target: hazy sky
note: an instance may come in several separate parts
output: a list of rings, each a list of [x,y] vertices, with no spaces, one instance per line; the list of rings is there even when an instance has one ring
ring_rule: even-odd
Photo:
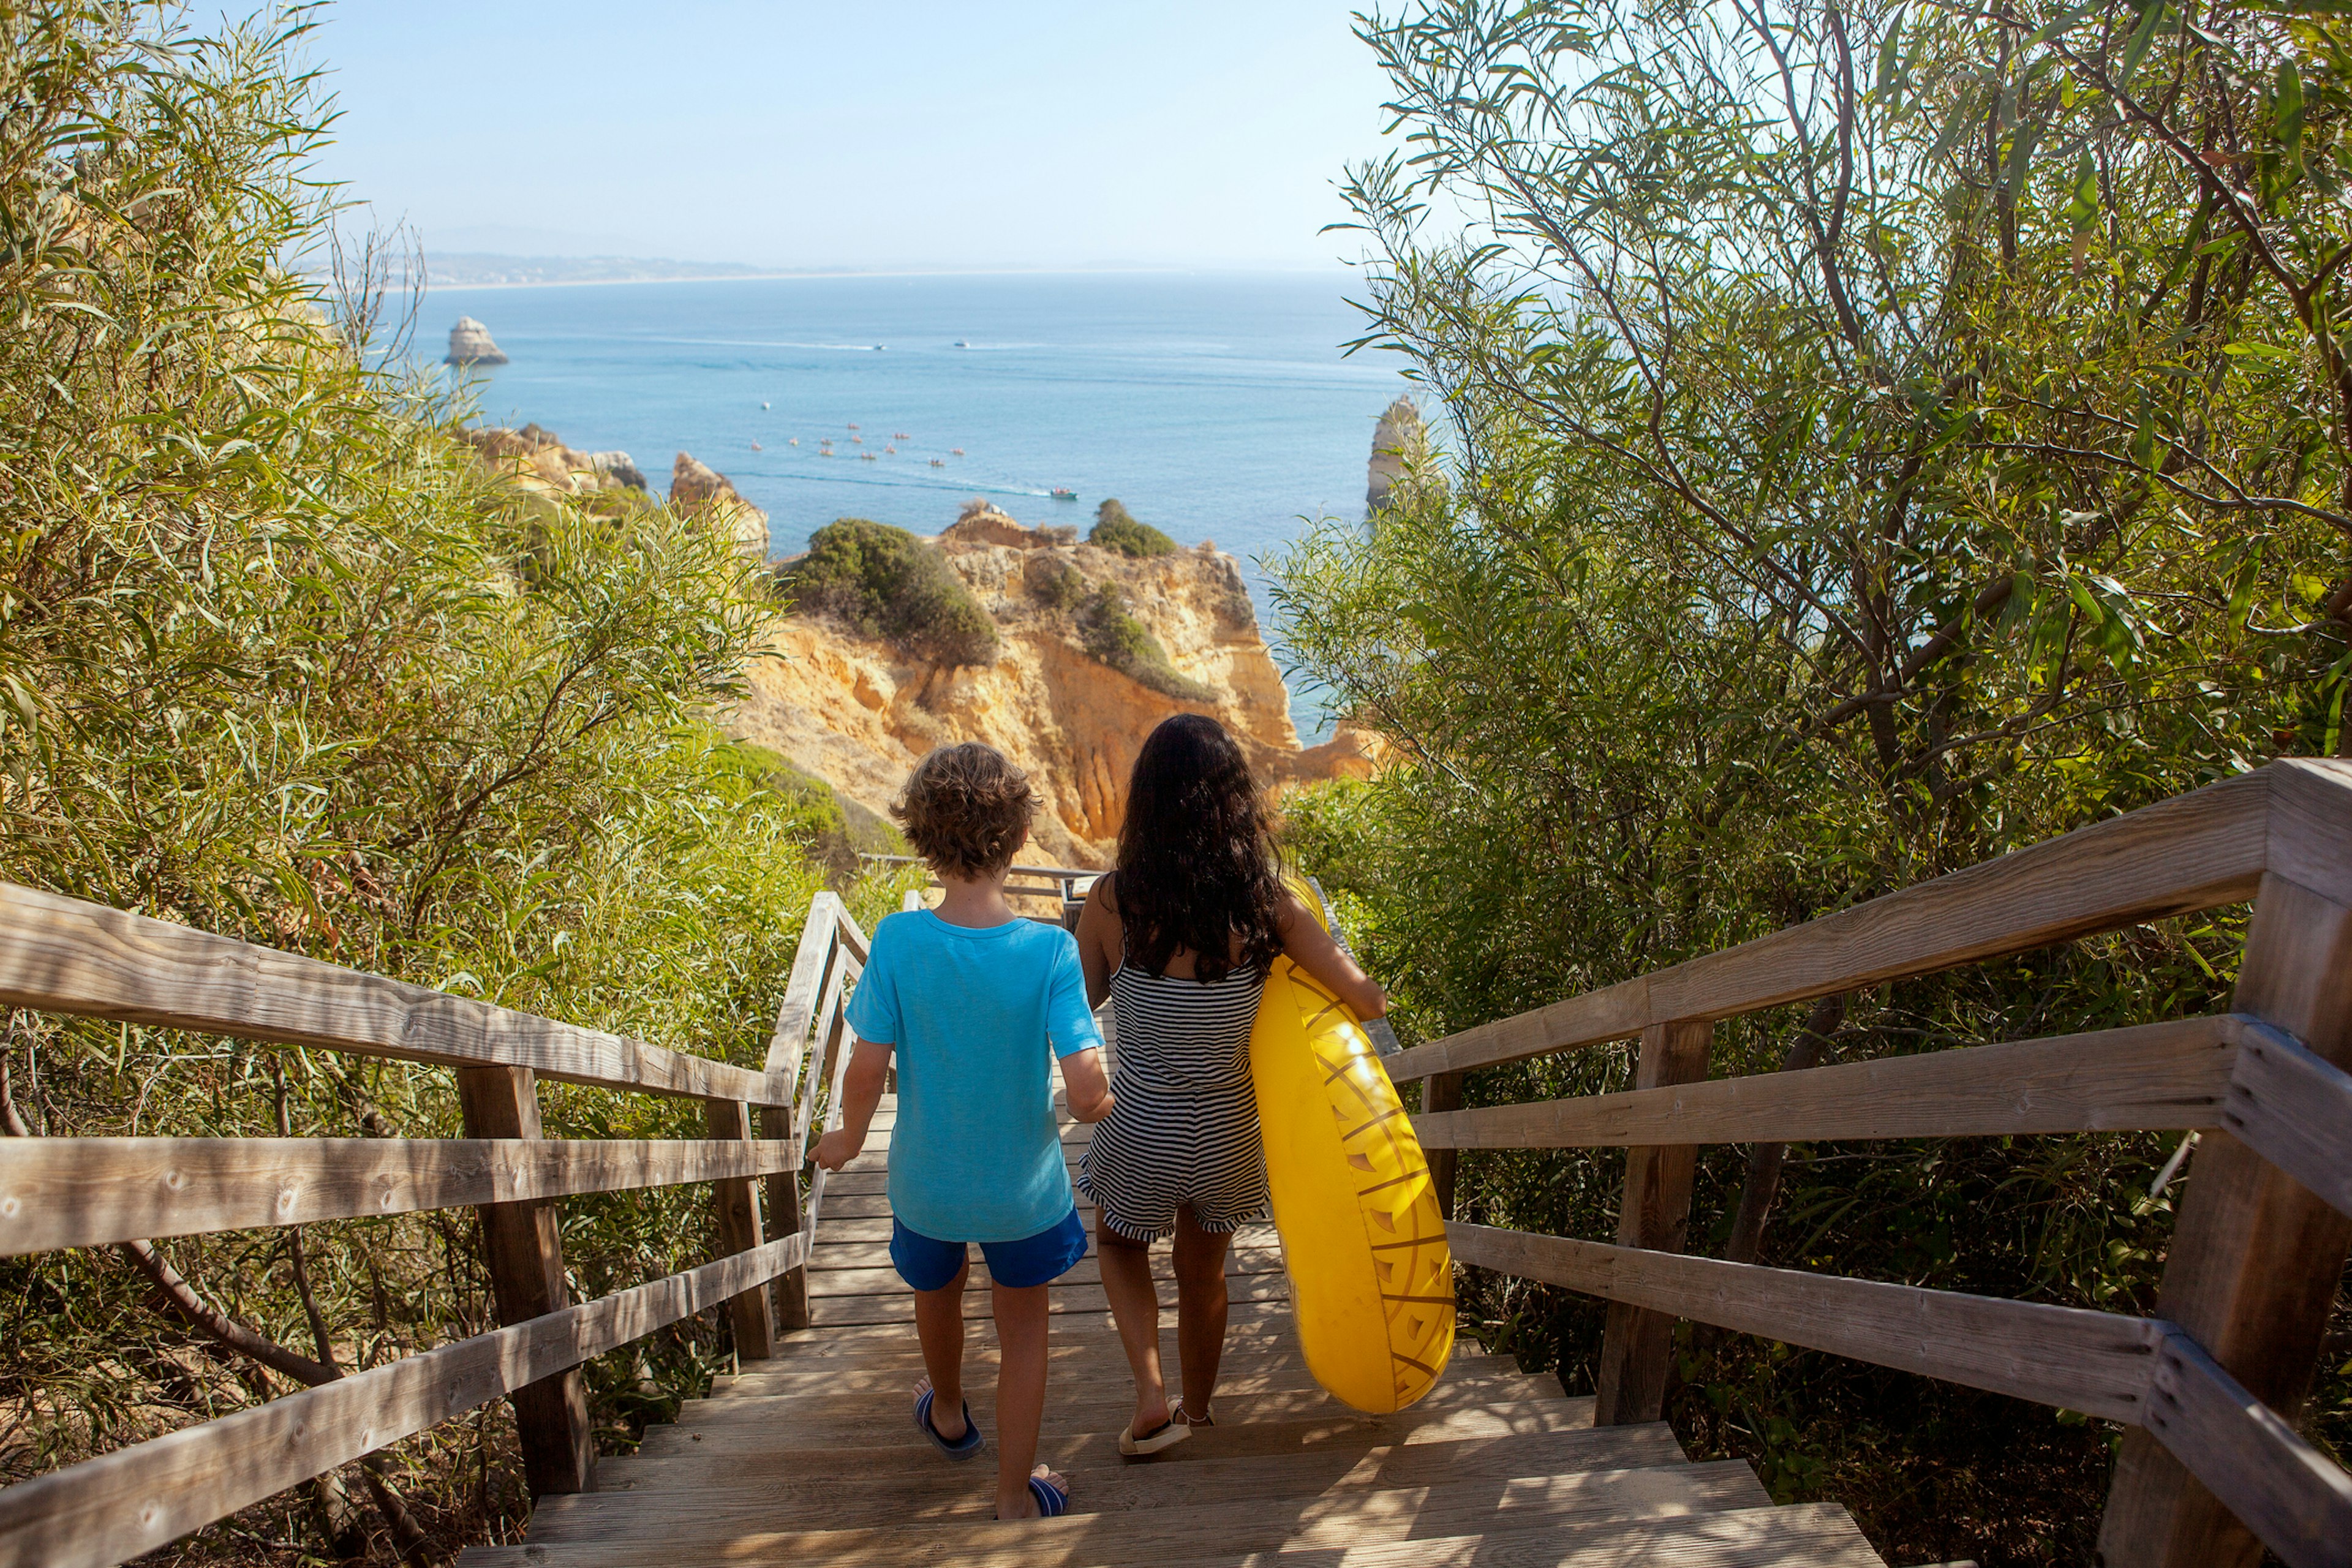
[[[431,249],[628,255],[790,266],[1328,265],[1357,254],[1356,236],[1317,233],[1345,214],[1333,186],[1346,163],[1381,152],[1383,79],[1350,29],[1350,5],[1324,0],[904,0],[895,5],[587,0],[555,7],[506,0],[341,0],[327,12],[312,47],[344,112],[323,171],[373,205],[379,219],[408,218]]]

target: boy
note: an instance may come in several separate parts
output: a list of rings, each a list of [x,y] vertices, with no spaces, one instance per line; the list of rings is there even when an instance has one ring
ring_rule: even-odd
[[[1003,883],[1038,805],[1024,774],[990,746],[971,742],[934,750],[916,768],[891,812],[945,889],[937,909],[895,913],[879,923],[846,1016],[856,1043],[843,1081],[844,1126],[821,1139],[814,1157],[827,1171],[838,1171],[861,1151],[895,1051],[900,1093],[888,1163],[893,1264],[916,1294],[916,1323],[928,1376],[916,1385],[915,1423],[951,1459],[971,1458],[982,1446],[962,1393],[963,1300],[969,1243],[980,1243],[992,1275],[993,1315],[1000,1342],[998,1518],[1058,1516],[1068,1509],[1067,1480],[1034,1460],[1047,1373],[1047,1284],[1083,1258],[1087,1242],[1072,1194],[1053,1110],[1048,1050],[1058,1058],[1071,1111],[1080,1121],[1099,1121],[1113,1106],[1076,946],[1066,931],[1014,916]]]

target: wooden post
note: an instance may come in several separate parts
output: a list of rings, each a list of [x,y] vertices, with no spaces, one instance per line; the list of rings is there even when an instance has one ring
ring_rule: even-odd
[[[765,1202],[768,1229],[780,1236],[803,1225],[800,1172],[796,1167],[768,1176]],[[774,1280],[774,1319],[777,1328],[789,1331],[810,1327],[808,1268],[804,1262]],[[765,1139],[786,1142],[793,1137],[793,1112],[789,1107],[767,1106],[761,1109],[761,1135]]]
[[[2157,1315],[2178,1323],[2252,1394],[2293,1422],[2315,1364],[2330,1306],[2352,1239],[2352,1222],[2224,1131],[2207,1130],[2193,1155],[2157,1304]],[[2352,910],[2274,873],[2263,877],[2232,1008],[2272,1023],[2338,1068],[2352,1067]],[[2100,1560],[2111,1568],[2226,1568],[2260,1563],[2261,1543],[2144,1428],[2125,1432],[2099,1540]]]
[[[1654,1422],[1661,1415],[1669,1366],[1674,1317],[1612,1301],[1608,1308],[1598,1381],[1595,1425]],[[1620,1245],[1680,1252],[1685,1244],[1696,1169],[1696,1145],[1668,1145],[1630,1148],[1617,1239]],[[1643,1089],[1705,1079],[1708,1069],[1713,1025],[1704,1020],[1682,1020],[1649,1026],[1643,1032],[1634,1088]]]
[[[1459,1150],[1453,1148],[1426,1149],[1424,1152],[1441,1214],[1449,1220],[1453,1217]],[[1424,1114],[1462,1109],[1465,1073],[1439,1073],[1424,1079],[1422,1085],[1422,1110]]]
[[[756,1179],[745,1177],[721,1180],[712,1183],[722,1255],[750,1250],[762,1244],[761,1225]],[[775,1354],[775,1325],[765,1283],[731,1298],[728,1304],[738,1357],[746,1360],[768,1360]],[[747,1142],[752,1137],[749,1106],[743,1101],[711,1100],[704,1101],[707,1126],[713,1139]]]
[[[552,1200],[482,1205],[479,1211],[494,1301],[501,1325],[517,1324],[571,1306],[560,1242],[559,1213]],[[595,1448],[581,1370],[575,1367],[517,1389],[510,1395],[525,1464],[526,1482],[533,1497],[594,1491]],[[457,1079],[467,1137],[478,1139],[538,1139],[543,1135],[531,1068],[487,1066],[457,1068]]]

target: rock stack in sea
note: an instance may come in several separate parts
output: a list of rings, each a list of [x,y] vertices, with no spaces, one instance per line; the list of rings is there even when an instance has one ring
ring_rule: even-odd
[[[448,351],[445,362],[454,365],[499,364],[509,363],[509,356],[498,347],[485,325],[470,317],[460,317],[450,331]]]
[[[1382,415],[1376,427],[1369,466],[1367,500],[1368,510],[1377,510],[1391,503],[1399,482],[1428,458],[1427,432],[1418,406],[1410,397],[1399,396]]]

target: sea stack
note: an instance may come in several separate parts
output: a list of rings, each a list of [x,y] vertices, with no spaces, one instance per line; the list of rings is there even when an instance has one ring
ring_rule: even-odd
[[[743,498],[728,479],[681,450],[676,457],[668,500],[672,507],[687,516],[709,514],[723,531],[732,536],[739,549],[755,560],[764,560],[771,550],[768,515]]]
[[[1410,397],[1399,396],[1382,415],[1376,427],[1369,466],[1367,499],[1368,510],[1376,511],[1391,503],[1397,484],[1408,468],[1423,463],[1428,455],[1426,431],[1417,405]]]
[[[484,324],[469,317],[460,317],[450,331],[449,347],[445,363],[456,365],[488,364],[492,365],[509,363],[509,357],[497,345]]]

